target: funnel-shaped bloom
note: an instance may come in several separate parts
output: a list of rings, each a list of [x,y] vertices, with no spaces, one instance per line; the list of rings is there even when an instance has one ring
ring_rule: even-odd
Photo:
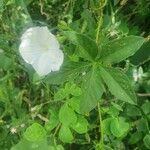
[[[32,65],[36,72],[41,76],[42,76],[46,75],[52,71],[58,71],[63,62],[64,56],[63,52],[60,49],[59,43],[58,42],[55,36],[51,33],[49,31],[47,27],[35,27],[27,29],[21,38],[21,43],[19,47],[19,50],[21,55],[25,61],[26,62]]]

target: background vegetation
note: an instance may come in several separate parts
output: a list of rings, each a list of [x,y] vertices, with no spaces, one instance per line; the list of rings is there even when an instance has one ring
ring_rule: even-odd
[[[107,0],[40,0],[0,0],[0,150],[25,150],[29,149],[56,150],[90,149],[127,150],[145,150],[150,149],[150,100],[149,102],[150,94],[150,36],[150,0]],[[50,84],[53,78],[42,80],[41,81],[30,65],[24,63],[19,54],[18,49],[20,42],[20,38],[23,33],[28,27],[37,26],[48,26],[52,33],[56,34],[61,44],[63,50],[67,57],[74,62],[79,62],[79,58],[75,51],[76,47],[68,41],[68,35],[64,35],[62,31],[76,31],[94,39],[97,37],[97,43],[105,44],[109,40],[116,39],[130,35],[135,35],[144,37],[145,41],[141,48],[131,57],[113,66],[122,68],[123,72],[128,76],[137,96],[137,105],[133,105],[120,100],[112,95],[107,89],[97,106],[88,113],[80,114],[78,101],[82,91],[80,82],[73,80],[72,75],[69,81],[59,85],[54,84]],[[64,125],[70,125],[69,129]],[[71,39],[74,37],[71,34]],[[97,30],[100,30],[99,34]],[[68,77],[68,74],[64,74]]]

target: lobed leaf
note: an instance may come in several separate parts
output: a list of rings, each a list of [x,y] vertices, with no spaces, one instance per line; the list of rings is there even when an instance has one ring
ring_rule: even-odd
[[[104,91],[104,87],[102,82],[101,79],[100,73],[98,69],[99,68],[93,67],[85,76],[83,81],[82,88],[81,102],[80,107],[82,113],[86,113],[90,112],[93,108],[94,109],[98,102],[98,100],[99,102]]]
[[[123,60],[131,56],[142,46],[144,42],[144,38],[136,36],[129,36],[127,37],[126,37],[112,41],[103,46],[102,45],[101,57],[100,55],[100,60],[106,64],[111,64],[118,63]]]
[[[96,58],[98,51],[98,47],[95,41],[83,34],[78,33],[73,31],[67,31],[63,33],[65,34],[64,35],[74,44],[80,47],[81,48],[79,53],[83,56],[83,58],[87,59],[88,60],[92,60]]]
[[[101,67],[100,69],[101,75],[104,81],[108,87],[111,93],[117,98],[123,101],[127,102],[131,104],[136,104],[137,101],[135,93],[130,84],[130,82],[126,75],[120,71],[116,69],[111,68]]]

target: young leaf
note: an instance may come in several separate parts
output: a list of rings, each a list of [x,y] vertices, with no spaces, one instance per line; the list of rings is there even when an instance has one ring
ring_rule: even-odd
[[[140,141],[143,137],[143,136],[142,132],[136,132],[132,134],[129,140],[130,145],[131,144],[135,144]]]
[[[84,118],[85,117],[79,116],[77,122],[71,126],[74,130],[80,134],[86,133],[88,129],[87,130],[88,125],[88,121]]]
[[[46,138],[46,132],[44,128],[45,127],[43,127],[39,124],[37,123],[32,124],[30,127],[27,128],[24,134],[24,138],[27,140],[32,142],[41,141]]]
[[[106,64],[110,64],[117,63],[129,57],[130,56],[131,56],[141,47],[144,42],[144,38],[136,36],[130,36],[126,37],[112,41],[103,46],[102,49],[100,58],[102,62],[104,62]]]
[[[116,69],[111,68],[101,67],[100,69],[101,75],[104,81],[108,87],[111,93],[119,99],[123,101],[127,102],[131,104],[136,104],[136,100],[137,102],[136,96],[130,84],[130,82],[126,75],[124,74],[120,71]]]
[[[80,51],[81,49],[81,54],[85,59],[90,60],[94,60],[92,59],[96,58],[98,52],[98,48],[95,41],[86,36],[82,34],[76,33],[78,32],[71,31],[68,31],[64,32],[65,36],[74,44],[80,47],[81,48]]]
[[[87,113],[91,111],[93,109],[94,109],[98,102],[98,100],[99,102],[104,91],[103,83],[102,83],[99,70],[97,69],[99,68],[93,67],[86,75],[83,82],[82,86],[82,90],[81,101],[80,108],[82,113]]]
[[[68,61],[64,62],[64,63],[59,71],[53,72],[48,75],[44,80],[44,82],[52,84],[60,84],[70,80],[72,80],[78,76],[79,74],[80,73],[85,71],[89,65],[88,63],[80,62],[75,62]]]
[[[126,122],[125,122],[123,118],[115,118],[111,120],[110,129],[113,135],[117,137],[121,137],[126,134],[129,129],[129,124]]]
[[[76,123],[77,119],[77,117],[74,111],[69,107],[67,106],[69,105],[64,104],[61,108],[59,112],[59,119],[61,123],[67,126],[71,124],[72,124]]]
[[[69,127],[68,126],[62,125],[59,132],[59,138],[62,142],[67,143],[71,143],[73,139],[73,136]]]

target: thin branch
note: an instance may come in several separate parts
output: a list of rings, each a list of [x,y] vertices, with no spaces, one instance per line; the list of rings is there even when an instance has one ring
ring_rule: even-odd
[[[140,97],[150,97],[150,93],[138,93],[137,95]]]

